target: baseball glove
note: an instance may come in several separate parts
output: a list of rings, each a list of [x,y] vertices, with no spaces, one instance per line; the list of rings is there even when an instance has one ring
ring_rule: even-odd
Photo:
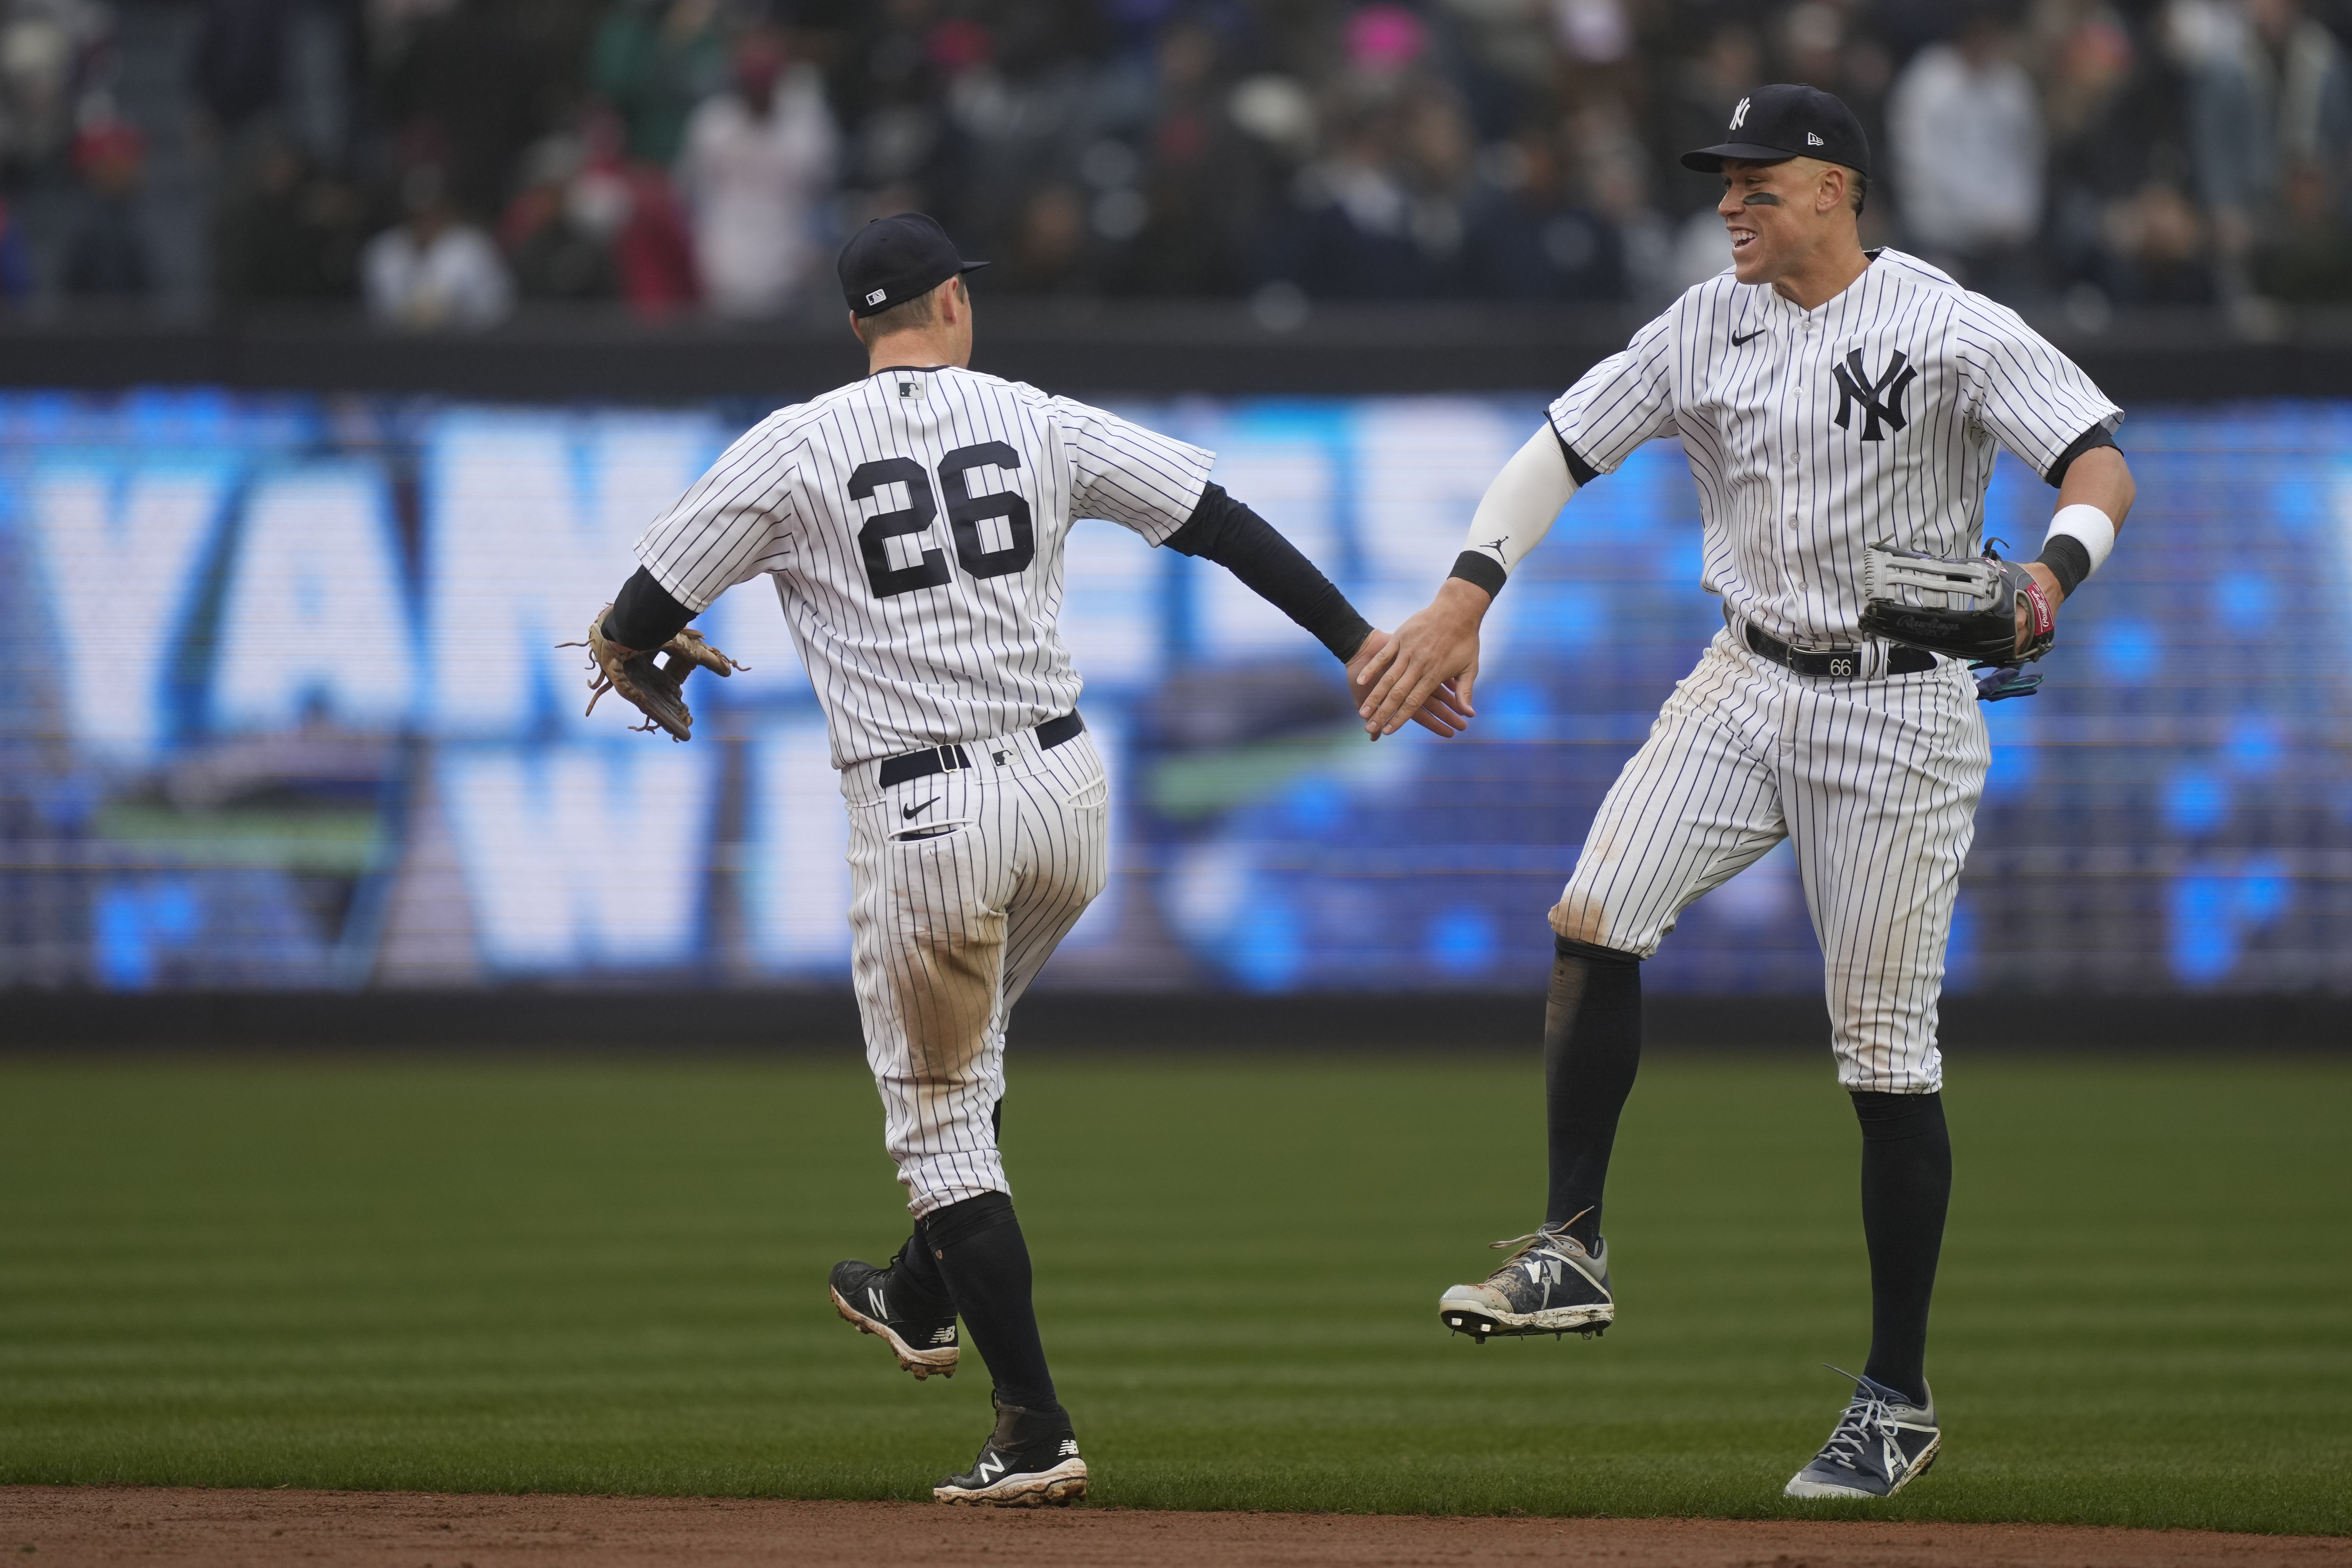
[[[1989,547],[1981,557],[1949,559],[1875,543],[1865,550],[1864,605],[1858,622],[1863,632],[1901,644],[1969,659],[1973,668],[2016,667],[2041,658],[2054,643],[2054,613],[2042,589],[2021,564],[2001,559]],[[2021,640],[2017,626],[2017,606],[2021,598],[2028,607],[2027,629]]]
[[[604,637],[602,626],[612,606],[608,604],[593,617],[584,643],[564,643],[562,647],[586,647],[593,672],[588,683],[593,694],[586,711],[591,714],[604,694],[614,690],[645,714],[647,722],[630,728],[649,732],[658,727],[680,743],[688,740],[694,717],[682,697],[683,683],[697,667],[723,678],[743,668],[689,627],[680,631],[659,648],[645,651],[625,650]],[[667,656],[657,665],[656,655]]]

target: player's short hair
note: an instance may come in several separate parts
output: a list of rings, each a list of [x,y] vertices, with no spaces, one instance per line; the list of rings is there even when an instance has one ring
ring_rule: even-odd
[[[937,319],[935,287],[888,309],[866,317],[853,317],[853,330],[862,344],[870,345],[879,339],[896,332],[920,330],[933,325]],[[967,291],[962,278],[951,279],[960,295]]]
[[[1866,202],[1869,185],[1869,175],[1863,172],[1850,168],[1846,170],[1849,179],[1850,206],[1857,218],[1863,214]]]

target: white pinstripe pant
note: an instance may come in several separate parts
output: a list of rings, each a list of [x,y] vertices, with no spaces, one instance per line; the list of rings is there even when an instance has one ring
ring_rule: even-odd
[[[1990,742],[1970,679],[1956,661],[1920,673],[1841,680],[1799,675],[1755,655],[1723,631],[1668,700],[1649,736],[1607,794],[1551,921],[1560,935],[1650,957],[1686,907],[1760,858],[1783,837],[1792,838],[1812,923],[1825,956],[1827,996],[1841,1082],[1846,1089],[1924,1093],[1941,1089],[1937,1010],[1958,876],[1973,837],[1973,816],[1990,762]]]
[[[1004,1091],[1003,1047],[1008,1012],[1107,881],[1109,788],[1091,737],[1084,732],[1049,750],[1026,731],[1005,739],[963,743],[972,766],[880,788],[877,763],[858,763],[842,772],[851,826],[853,974],[869,1063],[886,1110],[886,1142],[917,1216],[983,1192],[1010,1192],[996,1145],[992,1114]]]

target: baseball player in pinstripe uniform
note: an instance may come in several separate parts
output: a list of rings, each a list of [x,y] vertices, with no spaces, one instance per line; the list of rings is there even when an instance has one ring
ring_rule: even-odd
[[[969,370],[973,321],[963,261],[936,222],[911,213],[875,221],[847,243],[838,267],[854,329],[870,354],[867,378],[772,415],[740,437],[637,542],[641,567],[591,626],[590,647],[604,678],[681,740],[691,728],[677,689],[692,668],[730,668],[685,626],[730,585],[770,574],[824,710],[851,826],[853,975],[870,1065],[886,1109],[886,1142],[909,1194],[914,1233],[887,1268],[844,1261],[829,1281],[839,1315],[886,1342],[917,1379],[956,1370],[960,1316],[992,1373],[998,1418],[972,1468],[935,1489],[940,1501],[1032,1505],[1082,1497],[1087,1470],[1049,1373],[1031,1302],[1031,1265],[998,1150],[1008,1014],[1106,881],[1109,795],[1102,764],[1076,707],[1081,681],[1055,629],[1064,587],[1064,543],[1075,518],[1105,518],[1179,552],[1216,560],[1358,668],[1385,642],[1322,574],[1265,521],[1209,480],[1213,455],[1082,404]],[[1460,724],[1441,694],[1422,717],[1442,734]]]
[[[1831,1439],[1787,1486],[1798,1497],[1885,1498],[1923,1471],[1938,1451],[1937,1416],[1923,1368],[1927,1312],[1951,1181],[1936,1022],[1948,933],[1990,751],[1978,700],[2031,691],[2018,664],[2049,645],[2054,607],[2104,561],[2134,496],[2112,434],[2122,411],[2014,314],[1911,257],[1861,248],[1855,222],[1866,194],[1870,155],[1859,123],[1836,98],[1803,86],[1771,86],[1739,100],[1725,142],[1685,156],[1687,168],[1721,173],[1733,267],[1689,291],[1551,405],[1549,421],[1492,482],[1450,580],[1370,663],[1380,680],[1362,711],[1379,733],[1448,679],[1470,707],[1481,616],[1575,490],[1613,470],[1644,440],[1679,436],[1697,485],[1704,524],[1704,587],[1720,595],[1726,622],[1606,796],[1550,921],[1557,939],[1545,1030],[1550,1183],[1543,1222],[1489,1279],[1443,1293],[1441,1321],[1473,1337],[1603,1330],[1616,1311],[1601,1220],[1603,1176],[1640,1048],[1639,970],[1688,905],[1790,838],[1825,966],[1835,1059],[1862,1123],[1864,1218],[1874,1300],[1870,1356]],[[2036,563],[1974,558],[1997,445],[2059,488],[2057,510]],[[1878,584],[1916,567],[1990,586],[1974,616],[1983,643],[1900,640],[1924,620]],[[1984,678],[1929,647],[1986,651]]]

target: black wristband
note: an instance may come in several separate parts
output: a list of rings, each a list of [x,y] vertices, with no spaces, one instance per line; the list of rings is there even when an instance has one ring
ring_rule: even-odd
[[[664,646],[692,620],[696,613],[677,601],[642,565],[623,585],[603,624],[603,635],[625,647],[646,652]]]
[[[2072,535],[2061,533],[2049,537],[2037,561],[2049,570],[2056,580],[2063,597],[2071,597],[2078,585],[2093,570],[2088,547]]]
[[[1486,592],[1490,597],[1496,596],[1507,580],[1507,570],[1492,558],[1479,552],[1465,551],[1458,555],[1449,574],[1449,578],[1459,578]]]

